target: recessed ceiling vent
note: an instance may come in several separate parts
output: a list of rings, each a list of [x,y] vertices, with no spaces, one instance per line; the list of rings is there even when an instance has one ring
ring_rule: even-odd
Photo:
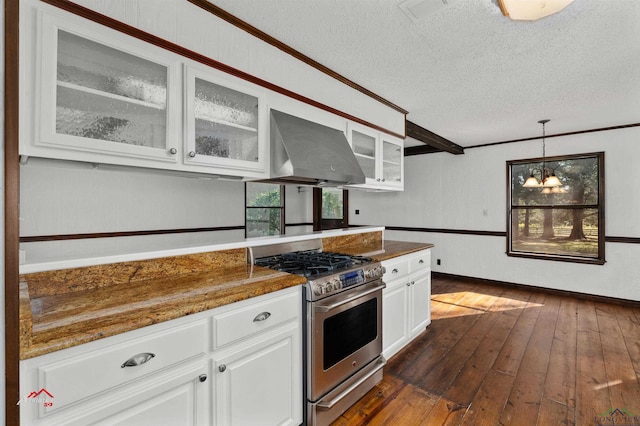
[[[446,6],[456,2],[459,0],[406,0],[399,4],[400,9],[414,22],[418,21]]]

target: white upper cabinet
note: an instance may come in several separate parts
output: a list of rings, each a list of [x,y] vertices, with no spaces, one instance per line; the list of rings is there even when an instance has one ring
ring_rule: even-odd
[[[267,171],[267,139],[265,134],[266,122],[266,106],[263,93],[254,91],[225,79],[212,71],[185,65],[185,163],[189,164],[206,165],[246,171],[243,175],[262,177]]]
[[[349,122],[348,127],[349,140],[355,155],[366,177],[366,182],[362,185],[353,185],[354,188],[360,188],[376,190],[402,191],[404,187],[404,167],[403,144],[402,140],[366,127]]]
[[[176,125],[179,119],[176,93],[177,63],[160,50],[151,46],[141,49],[138,42],[112,30],[96,26],[88,26],[78,18],[63,19],[40,11],[39,58],[40,62],[36,105],[39,113],[39,131],[36,135],[33,148],[27,147],[27,153],[39,154],[38,147],[58,148],[60,158],[65,156],[64,149],[96,154],[107,154],[176,163],[177,154]]]

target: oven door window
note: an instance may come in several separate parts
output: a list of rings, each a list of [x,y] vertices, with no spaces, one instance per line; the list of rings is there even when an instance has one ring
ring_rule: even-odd
[[[377,326],[378,298],[374,298],[347,310],[339,313],[324,320],[323,325],[323,343],[324,347],[323,360],[323,369],[327,370],[350,355],[376,339],[378,324]]]

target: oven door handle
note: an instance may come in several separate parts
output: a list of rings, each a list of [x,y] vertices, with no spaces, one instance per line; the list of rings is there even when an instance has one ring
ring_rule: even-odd
[[[355,300],[362,297],[378,291],[382,289],[386,288],[386,284],[382,282],[381,284],[371,289],[364,291],[360,292],[341,301],[333,304],[327,305],[315,305],[314,308],[316,311],[324,313],[328,312],[340,306]]]
[[[368,372],[365,376],[361,378],[355,383],[350,386],[333,399],[327,402],[320,402],[315,406],[321,410],[329,410],[333,407],[349,394],[355,389],[367,380],[374,375],[386,365],[386,361],[384,357],[380,356],[377,362],[372,371]]]

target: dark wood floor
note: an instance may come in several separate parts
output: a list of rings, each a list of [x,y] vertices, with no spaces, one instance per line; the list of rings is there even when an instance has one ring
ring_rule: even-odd
[[[418,338],[387,363],[383,381],[333,424],[340,425],[593,425],[599,422],[620,425],[640,424],[640,419],[620,418],[601,419],[612,410],[618,409],[626,416],[640,416],[640,308],[606,303],[510,287],[494,286],[476,281],[434,277],[432,285],[432,323]]]

